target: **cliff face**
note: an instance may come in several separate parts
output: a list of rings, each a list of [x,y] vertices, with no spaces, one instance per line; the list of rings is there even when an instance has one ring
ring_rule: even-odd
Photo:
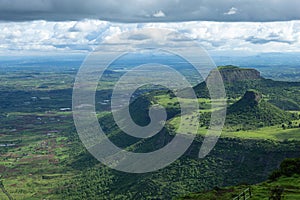
[[[240,100],[233,104],[228,108],[228,112],[239,112],[240,114],[251,111],[252,113],[253,109],[258,109],[258,107],[262,101],[262,94],[259,93],[259,92],[252,90],[248,90]]]
[[[225,83],[233,83],[241,81],[249,80],[262,79],[260,72],[254,69],[248,69],[240,68],[232,66],[226,66],[224,67],[219,67],[218,69],[221,75],[224,82]]]
[[[259,93],[253,90],[250,90],[246,92],[243,98],[245,100],[251,103],[252,102],[256,103],[254,104],[259,104],[259,103],[261,100],[262,99],[262,95]]]

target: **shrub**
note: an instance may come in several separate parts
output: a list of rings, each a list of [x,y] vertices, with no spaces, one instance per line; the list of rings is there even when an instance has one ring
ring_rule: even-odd
[[[294,174],[300,174],[300,158],[288,158],[290,159],[286,159],[280,164],[280,168],[271,173],[269,177],[269,180],[274,181],[278,179],[279,177],[284,176],[292,176]]]

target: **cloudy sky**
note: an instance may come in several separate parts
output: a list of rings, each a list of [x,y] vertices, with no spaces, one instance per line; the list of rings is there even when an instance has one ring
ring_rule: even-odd
[[[162,1],[154,0],[150,1],[138,0],[84,0],[7,0],[0,0],[0,55],[28,54],[55,53],[71,53],[78,52],[85,53],[91,51],[108,38],[120,33],[148,27],[173,29],[196,41],[209,51],[226,51],[271,52],[294,52],[300,50],[300,0],[294,0],[188,0],[168,0]],[[148,39],[146,38],[134,38],[138,39]]]

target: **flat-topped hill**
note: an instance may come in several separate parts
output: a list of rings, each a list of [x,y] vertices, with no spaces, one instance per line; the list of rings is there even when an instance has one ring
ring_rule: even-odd
[[[268,96],[268,102],[269,102],[284,110],[289,110],[293,111],[300,110],[300,82],[293,82],[275,81],[270,79],[266,79],[260,75],[260,72],[255,69],[244,68],[240,68],[235,66],[221,66],[211,72],[210,75],[213,75],[217,69],[220,73],[224,82],[227,97],[231,99],[239,98],[245,94],[247,90],[254,89],[259,91],[264,95]],[[209,92],[207,87],[206,82],[202,82],[195,86],[194,90],[197,96],[203,98],[210,98]]]
[[[220,73],[225,84],[226,83],[233,83],[241,81],[249,80],[253,80],[262,79],[260,72],[255,69],[241,68],[234,66],[231,65],[227,66],[221,66],[216,69],[219,70]]]

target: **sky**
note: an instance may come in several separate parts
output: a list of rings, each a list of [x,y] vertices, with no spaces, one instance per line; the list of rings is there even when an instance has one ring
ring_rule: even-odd
[[[121,33],[149,28],[165,28],[172,29],[197,42],[205,49],[212,52],[294,52],[300,50],[300,0],[294,0],[168,0],[162,1],[154,0],[150,1],[136,0],[87,0],[83,1],[77,0],[0,0],[0,55],[17,55],[55,53],[87,53],[92,51],[109,38]],[[128,42],[135,40],[147,40],[151,34],[146,32],[137,34],[127,38]],[[166,41],[175,39],[165,37]]]

